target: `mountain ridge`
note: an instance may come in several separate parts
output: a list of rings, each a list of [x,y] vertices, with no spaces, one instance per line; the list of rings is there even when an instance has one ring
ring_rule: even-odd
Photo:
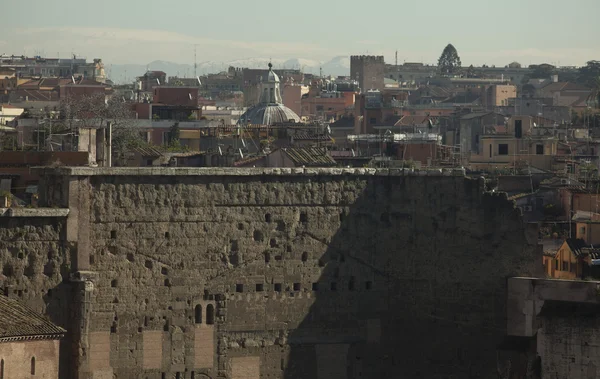
[[[350,74],[350,56],[337,56],[328,61],[322,62],[315,60],[300,58],[278,59],[272,59],[260,57],[239,59],[225,62],[204,61],[197,63],[196,72],[198,76],[225,71],[231,66],[239,68],[266,68],[270,61],[276,69],[299,69],[306,73],[319,74],[321,70],[324,75],[341,76],[346,76]],[[190,64],[184,64],[161,60],[156,60],[146,64],[105,64],[105,68],[108,78],[112,80],[115,84],[122,84],[134,82],[135,78],[142,75],[148,70],[164,71],[168,76],[194,77],[194,66]]]

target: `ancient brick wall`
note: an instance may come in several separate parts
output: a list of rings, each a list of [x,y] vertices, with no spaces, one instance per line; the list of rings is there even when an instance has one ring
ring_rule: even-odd
[[[530,244],[518,212],[504,195],[483,193],[483,180],[444,175],[419,176],[398,171],[348,170],[320,170],[112,169],[64,169],[63,174],[77,176],[76,181],[45,174],[47,204],[70,204],[67,235],[76,236],[74,271],[85,270],[75,303],[83,306],[79,340],[83,354],[77,364],[78,378],[248,378],[367,378],[404,376],[414,378],[496,378],[496,345],[506,333],[505,278],[511,275],[531,275],[541,269],[541,254]]]
[[[540,328],[538,332],[537,340],[538,352],[541,364],[541,377],[552,379],[566,378],[579,379],[592,379],[600,376],[600,350],[598,343],[600,336],[599,330],[600,322],[598,315],[600,311],[600,306],[596,304],[566,303],[558,302],[546,302],[540,316]]]
[[[53,322],[65,328],[70,322],[70,286],[64,283],[68,280],[71,269],[71,261],[68,249],[63,242],[65,226],[65,217],[14,217],[5,215],[0,218],[0,286],[4,295],[20,300],[32,309],[40,313],[49,315]],[[70,334],[61,346],[63,363],[67,363],[71,353],[69,344]],[[29,350],[15,347],[15,354],[20,354],[49,344],[55,346],[55,340],[47,343],[34,344],[28,343]],[[34,213],[38,210],[28,210]],[[13,349],[7,345],[6,349]],[[45,358],[39,362],[46,362]],[[42,363],[46,365],[55,363]]]

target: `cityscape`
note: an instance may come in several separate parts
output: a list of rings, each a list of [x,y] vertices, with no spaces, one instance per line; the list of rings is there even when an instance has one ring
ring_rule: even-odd
[[[400,49],[341,51],[343,45],[331,47],[330,57],[310,44],[274,44],[291,57],[299,46],[320,51],[305,58],[263,57],[243,58],[246,51],[267,51],[267,43],[227,43],[237,59],[187,43],[186,63],[168,56],[141,64],[82,54],[41,54],[55,46],[26,44],[0,57],[0,379],[277,379],[464,378],[525,379],[600,378],[600,80],[600,56],[538,59],[511,58],[496,64],[470,63],[476,52],[471,46],[463,56],[458,32],[454,42],[425,46],[439,58],[423,60]],[[110,51],[109,42],[97,45],[100,52]]]

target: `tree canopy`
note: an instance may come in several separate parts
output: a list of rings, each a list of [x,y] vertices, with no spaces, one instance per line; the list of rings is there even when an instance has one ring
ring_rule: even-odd
[[[579,68],[577,80],[579,84],[585,85],[593,89],[600,89],[600,61],[594,60],[586,62],[586,66]]]
[[[549,64],[543,63],[544,64],[535,65],[531,65],[528,67],[531,71],[531,74],[528,76],[532,79],[549,79],[555,71],[555,66]]]
[[[441,55],[438,60],[438,66],[442,74],[451,74],[456,72],[461,66],[461,62],[460,58],[456,49],[452,44],[448,44],[444,49]]]

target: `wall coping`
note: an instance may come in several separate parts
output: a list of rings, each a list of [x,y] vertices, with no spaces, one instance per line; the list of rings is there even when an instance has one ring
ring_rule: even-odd
[[[388,169],[374,168],[253,168],[179,167],[113,167],[109,168],[79,167],[61,167],[57,168],[33,167],[33,172],[42,175],[69,176],[266,176],[342,176],[346,175],[361,176],[453,176],[466,177],[465,168],[424,169],[392,168]]]
[[[0,217],[67,217],[70,210],[67,208],[25,208],[19,207],[17,208],[0,208]]]

